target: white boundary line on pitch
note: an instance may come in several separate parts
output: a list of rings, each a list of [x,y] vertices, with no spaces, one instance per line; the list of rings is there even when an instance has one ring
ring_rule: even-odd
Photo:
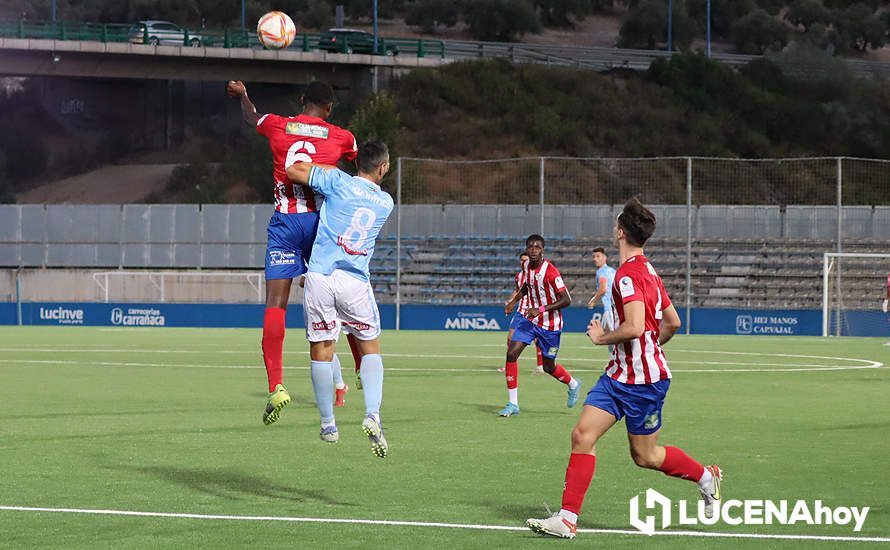
[[[157,363],[112,362],[79,361],[69,360],[28,360],[0,359],[0,364],[10,364],[14,366],[21,364],[87,366],[115,367],[188,368],[215,369],[256,369],[261,367],[254,365],[217,365],[195,364]],[[883,363],[871,361],[869,365],[853,366],[812,366],[810,368],[730,369],[726,368],[714,369],[670,369],[674,373],[778,373],[855,370],[883,368]],[[490,373],[496,371],[494,367],[481,369],[477,368],[423,368],[401,367],[385,367],[388,372],[461,373]],[[573,368],[573,372],[587,372],[598,373],[603,371],[599,368],[593,369]],[[290,370],[310,370],[309,366],[289,366],[284,368]],[[734,365],[739,363],[723,363],[701,362],[696,364],[721,364]]]
[[[384,520],[274,516],[254,516],[133,511],[121,510],[4,506],[0,505],[0,510],[7,511],[60,513],[76,514],[148,517],[182,519],[308,523],[329,523],[413,527],[431,527],[480,530],[513,531],[527,531],[527,527],[513,526],[391,520]],[[707,538],[725,538],[822,541],[841,542],[890,542],[890,537],[867,537],[816,535],[796,535],[684,531],[656,531],[653,536],[673,536]],[[578,533],[611,534],[649,536],[637,530],[623,529],[578,529]]]

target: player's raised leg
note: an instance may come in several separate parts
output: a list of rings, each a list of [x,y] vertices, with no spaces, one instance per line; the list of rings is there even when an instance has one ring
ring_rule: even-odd
[[[323,441],[334,443],[340,440],[333,413],[334,391],[334,377],[333,370],[334,348],[340,327],[335,304],[334,288],[329,276],[310,272],[306,277],[304,300],[304,315],[307,339],[310,343],[311,377],[317,406],[320,414],[321,426],[320,436]]]
[[[560,364],[556,364],[556,358],[560,344],[561,336],[561,331],[551,331],[534,326],[533,331],[536,338],[537,347],[542,356],[543,368],[544,372],[548,374],[557,380],[567,385],[567,407],[572,408],[577,402],[582,384],[580,380],[576,379]]]
[[[707,517],[713,517],[715,505],[721,500],[720,485],[723,473],[719,466],[711,465],[706,467],[688,455],[678,447],[658,445],[659,431],[649,434],[628,434],[631,456],[638,467],[661,471],[666,475],[683,479],[696,483],[701,497],[705,504],[705,512]]]
[[[540,534],[562,538],[575,538],[577,521],[588,489],[594,475],[596,463],[595,445],[598,440],[617,420],[616,415],[595,406],[585,404],[578,421],[572,432],[572,450],[566,472],[561,510],[549,518],[527,520],[526,525],[532,530]]]
[[[262,343],[262,349],[269,390],[269,397],[263,413],[263,422],[267,425],[274,423],[278,420],[281,410],[290,403],[291,398],[283,383],[283,346],[285,334],[285,324],[287,300],[290,291],[291,279],[272,279],[267,281],[267,304],[264,315]]]
[[[342,376],[341,364],[338,355],[335,353],[332,360],[332,366],[335,398],[334,405],[336,407],[341,407],[345,406],[345,395],[349,388],[345,383]]]

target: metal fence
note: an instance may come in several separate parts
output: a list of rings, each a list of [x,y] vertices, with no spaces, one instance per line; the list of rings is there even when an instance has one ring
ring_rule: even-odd
[[[821,263],[824,252],[890,252],[890,161],[846,158],[755,160],[700,158],[593,159],[539,157],[479,162],[401,158],[385,185],[396,196],[397,209],[384,228],[371,266],[379,299],[390,303],[498,304],[508,291],[526,235],[539,232],[549,240],[547,252],[562,271],[578,304],[594,286],[590,248],[600,245],[610,249],[613,221],[627,197],[638,196],[658,217],[658,227],[648,250],[678,307],[740,307],[762,309],[822,307]],[[0,205],[0,266],[162,270],[179,269],[262,269],[270,205],[133,205]],[[845,297],[846,308],[869,299],[872,275],[857,268],[858,279],[846,282],[858,295]],[[881,293],[880,285],[890,266],[875,265],[874,292]]]

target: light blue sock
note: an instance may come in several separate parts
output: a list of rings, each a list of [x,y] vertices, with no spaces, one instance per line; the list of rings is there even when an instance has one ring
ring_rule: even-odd
[[[379,413],[382,400],[383,386],[383,364],[381,355],[377,354],[369,354],[362,357],[360,369],[366,410],[366,414],[375,416],[379,423]]]
[[[345,384],[342,377],[341,366],[340,361],[337,354],[334,354],[332,363],[333,377],[334,386],[341,388]]]
[[[318,409],[323,423],[334,423],[333,405],[334,395],[333,372],[332,362],[311,361],[311,377]]]

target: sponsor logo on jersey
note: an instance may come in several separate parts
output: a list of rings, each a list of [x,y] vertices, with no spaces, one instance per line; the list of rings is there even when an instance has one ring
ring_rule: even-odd
[[[629,276],[625,276],[620,279],[619,283],[619,287],[620,293],[623,298],[629,297],[635,294],[635,290],[634,285],[632,280]]]
[[[302,136],[321,139],[328,139],[330,130],[328,127],[317,125],[308,124],[300,122],[288,122],[285,129],[286,134]]]
[[[342,247],[346,253],[350,255],[354,255],[367,256],[369,251],[365,250],[357,250],[350,247],[348,243],[344,240],[342,236],[338,236],[337,242],[338,246]]]
[[[165,317],[160,310],[151,308],[147,309],[135,308],[128,308],[125,313],[123,309],[119,308],[114,308],[111,312],[111,324],[119,326],[165,326]]]
[[[295,253],[285,251],[273,250],[269,252],[269,266],[292,265],[296,264],[296,257]]]

